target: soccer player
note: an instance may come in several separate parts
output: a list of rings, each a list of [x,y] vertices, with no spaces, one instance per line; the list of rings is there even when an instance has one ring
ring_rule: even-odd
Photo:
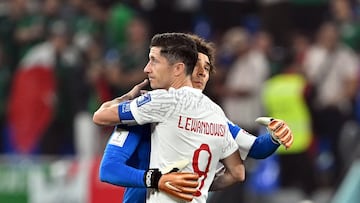
[[[144,69],[148,76],[152,89],[165,89],[151,91],[131,101],[122,103],[105,108],[101,108],[94,113],[93,121],[100,125],[113,125],[135,122],[136,124],[157,123],[152,125],[150,167],[144,175],[146,186],[151,188],[158,186],[162,169],[178,160],[187,160],[191,163],[186,165],[181,171],[194,172],[200,175],[200,184],[192,202],[206,202],[208,190],[214,178],[217,162],[221,161],[225,166],[231,178],[225,178],[223,184],[230,184],[244,179],[244,166],[240,158],[235,141],[231,137],[224,114],[220,107],[214,103],[199,90],[192,88],[191,75],[197,60],[197,52],[195,42],[183,33],[166,33],[153,36],[150,47],[149,62]],[[148,202],[175,202],[180,201],[157,190],[150,190]],[[164,184],[169,188],[173,187],[171,180]]]
[[[124,196],[124,202],[140,203],[145,201],[145,196],[146,192],[145,185],[142,181],[141,176],[137,179],[131,175],[133,170],[142,171],[143,175],[148,168],[150,144],[150,139],[145,136],[138,135],[137,133],[146,133],[144,129],[141,130],[140,126],[134,127],[127,127],[127,132],[119,127],[116,127],[107,145],[104,153],[100,170],[100,176],[101,180],[113,184],[127,187]],[[277,140],[272,137],[269,133],[256,137],[249,134],[238,126],[230,123],[232,135],[237,141],[242,159],[246,159],[247,156],[257,159],[263,159],[273,154],[280,145]],[[212,44],[195,35],[190,35],[195,41],[197,45],[199,56],[195,69],[192,75],[192,81],[193,87],[203,90],[208,82],[210,74],[214,73],[214,49]],[[119,98],[117,98],[102,105],[108,105],[117,104],[123,101],[132,99],[139,95],[141,89],[146,86],[146,81],[137,85],[128,93]],[[290,133],[283,138],[291,138],[282,142],[286,147],[290,147],[292,142],[292,134]],[[183,197],[190,198],[190,196],[180,192],[176,195]],[[174,174],[166,174],[161,177],[170,176],[170,180],[174,178]],[[275,138],[280,137],[279,133],[280,129],[273,135]],[[278,120],[272,123],[273,131],[274,125],[282,122]],[[121,145],[118,144],[118,140],[122,140]],[[283,129],[288,128],[285,123]],[[129,174],[129,176],[125,176],[122,174]]]
[[[237,142],[242,159],[245,160],[248,156],[257,159],[263,159],[274,153],[281,144],[287,148],[291,147],[293,140],[292,132],[285,122],[279,119],[271,119],[271,121],[264,118],[259,118],[256,122],[267,126],[269,133],[264,134],[257,137],[250,134],[245,130],[229,121],[229,126],[233,137]],[[192,81],[193,87],[202,90],[204,90],[211,74],[215,73],[214,60],[215,62],[215,50],[213,44],[208,42],[196,35],[189,35],[196,43],[199,54],[197,63],[192,74]]]

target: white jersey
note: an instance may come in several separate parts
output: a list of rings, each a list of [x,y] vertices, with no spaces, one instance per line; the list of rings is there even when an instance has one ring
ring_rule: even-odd
[[[247,157],[250,150],[256,139],[256,136],[253,135],[249,133],[245,130],[240,127],[229,120],[228,121],[228,125],[233,138],[234,138],[238,146],[240,154],[242,160],[245,160]]]
[[[194,198],[193,203],[205,203],[208,195],[209,188],[214,178],[218,161],[225,158],[230,155],[238,149],[237,145],[230,133],[224,113],[218,105],[213,102],[199,90],[189,87],[184,87],[179,89],[159,90],[151,91],[135,100],[130,103],[130,109],[133,117],[138,124],[154,123],[151,140],[151,149],[150,168],[156,168],[163,169],[174,162],[186,159],[190,162],[182,171],[199,173],[200,177],[199,188],[200,193]],[[147,202],[159,203],[181,202],[181,200],[173,198],[165,193],[150,188]]]

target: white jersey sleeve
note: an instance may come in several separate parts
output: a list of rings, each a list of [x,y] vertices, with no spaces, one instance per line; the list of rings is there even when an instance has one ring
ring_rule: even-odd
[[[237,143],[236,143],[231,134],[230,131],[226,131],[230,133],[226,133],[223,145],[223,151],[222,149],[223,153],[221,157],[219,158],[222,159],[223,159],[229,156],[238,149]]]
[[[235,139],[236,142],[238,146],[242,160],[244,160],[246,159],[249,152],[256,139],[256,137],[250,134],[246,131],[243,129],[241,129],[237,135]]]
[[[249,152],[257,137],[249,133],[245,130],[230,121],[228,121],[228,125],[233,138],[236,142],[238,146],[239,150],[242,160],[244,160],[246,159]]]
[[[166,90],[160,89],[162,90],[154,90],[147,93],[139,97],[130,103],[130,109],[133,116],[135,120],[138,124],[153,123],[163,122],[167,118],[174,112],[176,100],[175,100],[173,95]]]

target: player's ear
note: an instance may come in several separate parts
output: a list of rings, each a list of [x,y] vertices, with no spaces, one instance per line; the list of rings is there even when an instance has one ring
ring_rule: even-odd
[[[185,64],[180,62],[176,63],[172,66],[174,66],[174,75],[177,76],[178,76],[185,73]]]

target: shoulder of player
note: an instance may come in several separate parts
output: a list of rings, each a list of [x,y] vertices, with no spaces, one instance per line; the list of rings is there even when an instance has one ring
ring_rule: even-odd
[[[148,90],[147,94],[155,94],[153,95],[160,94],[167,94],[170,92],[168,90],[164,89],[157,89],[149,91]]]
[[[183,95],[192,94],[190,95],[196,94],[200,95],[202,94],[200,90],[190,87],[185,86],[177,89],[173,88],[169,88],[169,90],[163,89],[158,89],[147,92],[150,93],[152,95],[159,95],[170,96]]]
[[[186,99],[184,100],[192,99],[199,100],[199,101],[204,99],[211,103],[213,103],[216,105],[213,101],[199,90],[191,87],[182,87],[177,89],[173,88],[169,88],[169,90],[163,89],[159,89],[150,91],[147,93],[151,98],[164,100],[162,99],[164,99],[177,101]]]
[[[161,89],[155,89],[157,90],[153,90],[146,93],[137,98],[137,102],[143,104],[147,103],[151,101],[153,103],[161,103],[165,102],[167,103],[172,102],[170,101],[176,102],[176,98],[175,94],[171,90]],[[138,106],[142,106],[140,105],[138,104]]]

